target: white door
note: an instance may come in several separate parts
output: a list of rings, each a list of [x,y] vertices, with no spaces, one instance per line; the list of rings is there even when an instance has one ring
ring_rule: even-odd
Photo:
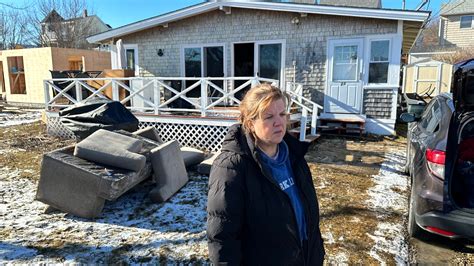
[[[328,69],[327,76],[328,80],[325,95],[325,99],[324,108],[326,113],[344,113],[359,114],[361,110],[362,92],[362,85],[363,43],[363,39],[346,39],[342,40],[333,40],[329,41],[328,59]]]

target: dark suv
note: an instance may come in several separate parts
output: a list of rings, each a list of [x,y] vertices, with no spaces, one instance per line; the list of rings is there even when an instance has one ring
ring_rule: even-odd
[[[402,114],[401,119],[406,122],[410,122],[408,130],[407,161],[405,169],[411,176],[411,189],[408,231],[411,236],[418,237],[425,231],[452,238],[474,238],[474,59],[455,64],[451,90],[453,94],[441,94],[430,101],[420,118],[408,113]]]

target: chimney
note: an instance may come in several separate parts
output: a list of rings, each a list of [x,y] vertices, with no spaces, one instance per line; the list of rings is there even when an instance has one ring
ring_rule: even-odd
[[[84,18],[88,16],[87,9],[84,9],[83,12],[83,16]]]

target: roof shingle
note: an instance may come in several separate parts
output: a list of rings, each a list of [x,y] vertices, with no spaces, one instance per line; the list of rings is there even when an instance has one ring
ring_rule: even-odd
[[[474,14],[474,1],[472,0],[456,0],[451,3],[443,5],[440,12],[441,16],[459,15],[462,14]]]

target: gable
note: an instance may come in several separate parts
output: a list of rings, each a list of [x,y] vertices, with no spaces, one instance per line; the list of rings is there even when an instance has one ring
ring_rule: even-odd
[[[64,21],[64,18],[57,13],[57,11],[53,9],[41,22],[42,23],[49,23],[53,22]]]

